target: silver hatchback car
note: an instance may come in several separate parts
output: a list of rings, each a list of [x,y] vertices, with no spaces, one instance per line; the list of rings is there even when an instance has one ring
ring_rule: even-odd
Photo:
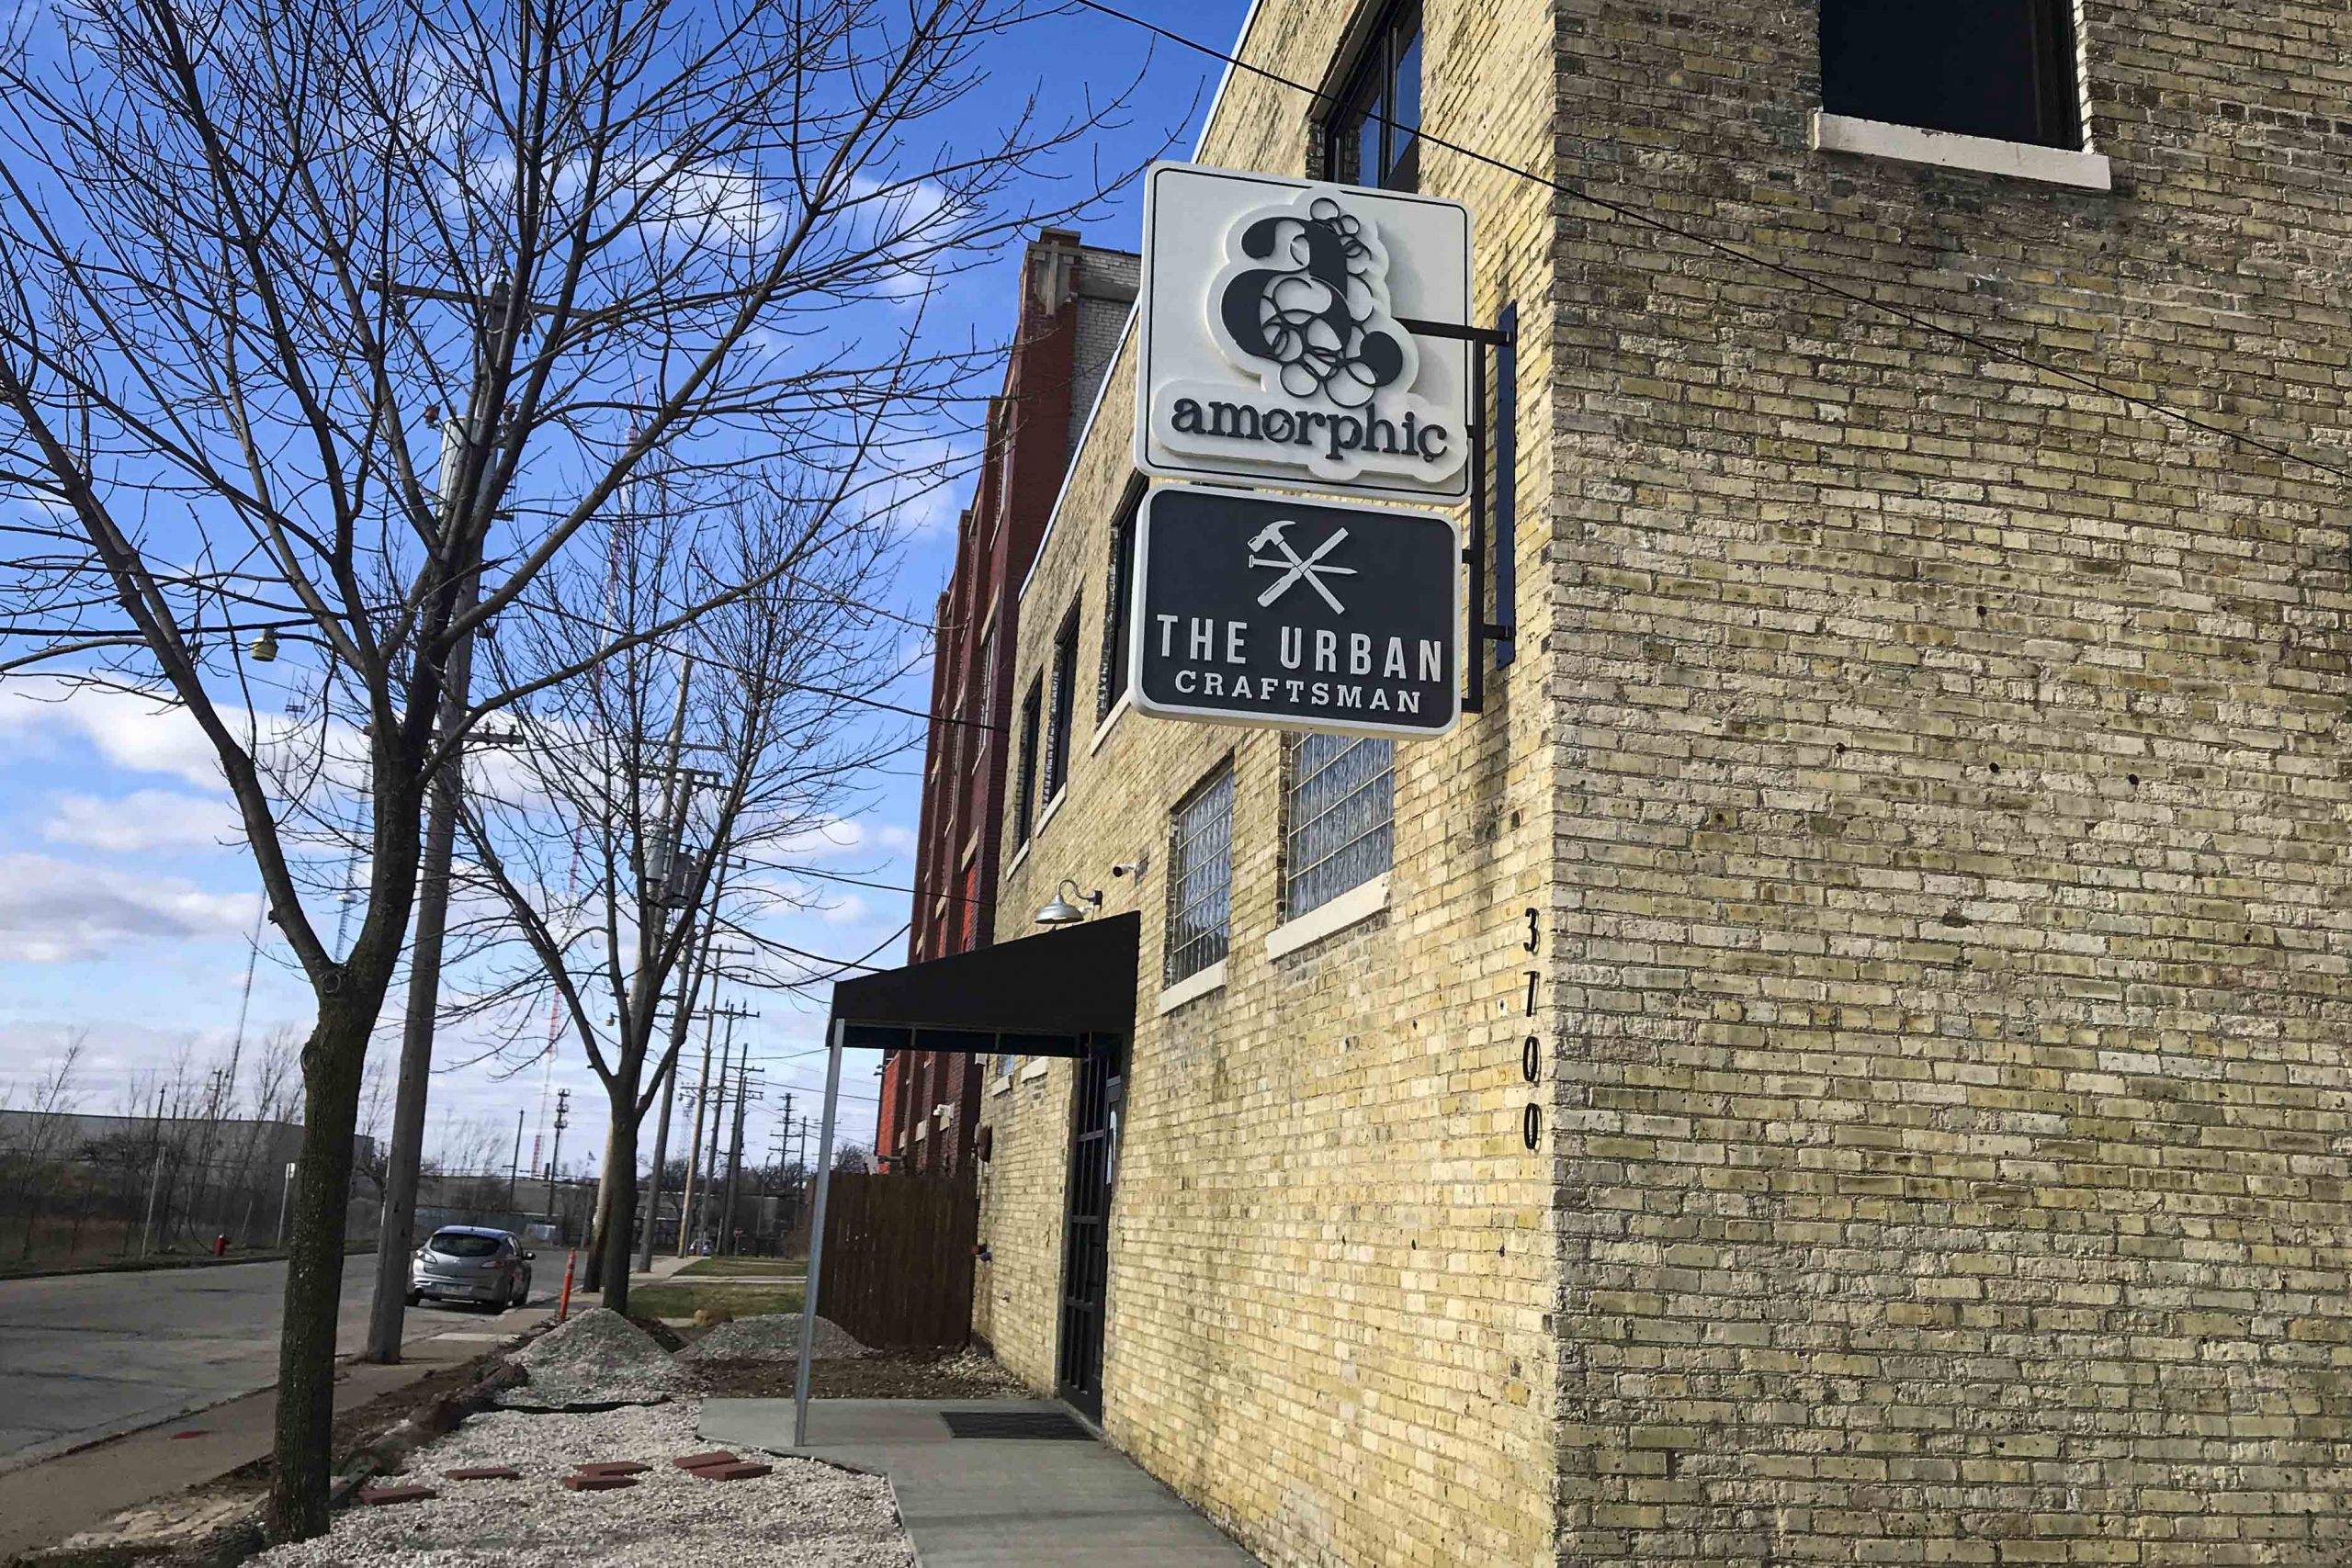
[[[484,1227],[447,1226],[435,1231],[413,1254],[407,1301],[412,1307],[426,1297],[482,1304],[496,1312],[524,1303],[531,1292],[533,1251],[524,1250],[511,1233]]]

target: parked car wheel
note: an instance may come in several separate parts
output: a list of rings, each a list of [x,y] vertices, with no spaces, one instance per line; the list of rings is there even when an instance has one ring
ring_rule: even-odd
[[[405,1301],[408,1307],[413,1308],[418,1306],[423,1300],[421,1292],[412,1291],[406,1293]]]

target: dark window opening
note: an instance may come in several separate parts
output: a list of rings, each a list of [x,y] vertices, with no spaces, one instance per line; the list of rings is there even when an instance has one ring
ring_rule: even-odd
[[[1016,790],[1015,846],[1025,844],[1031,837],[1035,817],[1036,770],[1042,700],[1042,681],[1033,681],[1023,705],[1018,744],[1018,778]]]
[[[1824,109],[1833,114],[1942,131],[2077,150],[2082,144],[2070,0],[1952,0],[1927,6],[1916,0],[1824,0],[1820,19]]]
[[[1127,689],[1129,671],[1126,647],[1131,621],[1136,518],[1136,505],[1132,502],[1124,508],[1114,526],[1101,674],[1098,687],[1097,723],[1104,721]]]
[[[1046,753],[1044,799],[1049,803],[1057,795],[1068,780],[1075,689],[1075,671],[1079,630],[1078,609],[1074,605],[1056,637],[1054,647],[1050,711]]]
[[[1339,96],[1340,109],[1326,125],[1324,153],[1326,176],[1337,182],[1407,191],[1417,190],[1422,95],[1421,70],[1421,17],[1419,0],[1407,0],[1389,8],[1366,41],[1363,58]]]

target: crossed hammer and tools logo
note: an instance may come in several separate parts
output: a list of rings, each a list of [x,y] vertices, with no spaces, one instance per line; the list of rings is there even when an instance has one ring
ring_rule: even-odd
[[[1285,531],[1295,524],[1293,519],[1272,521],[1248,542],[1248,566],[1274,570],[1283,573],[1256,600],[1260,607],[1269,607],[1301,581],[1315,591],[1337,613],[1345,614],[1343,605],[1323,579],[1358,575],[1354,569],[1325,563],[1324,558],[1350,535],[1343,525],[1329,536],[1307,555],[1302,558],[1285,538]],[[1270,550],[1280,552],[1273,558],[1261,553]]]

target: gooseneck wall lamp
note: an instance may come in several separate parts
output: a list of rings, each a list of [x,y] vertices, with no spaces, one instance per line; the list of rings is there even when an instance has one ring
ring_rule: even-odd
[[[1091,909],[1099,910],[1104,897],[1102,891],[1081,892],[1073,878],[1063,878],[1054,898],[1038,909],[1034,917],[1035,923],[1051,928],[1083,922]]]

